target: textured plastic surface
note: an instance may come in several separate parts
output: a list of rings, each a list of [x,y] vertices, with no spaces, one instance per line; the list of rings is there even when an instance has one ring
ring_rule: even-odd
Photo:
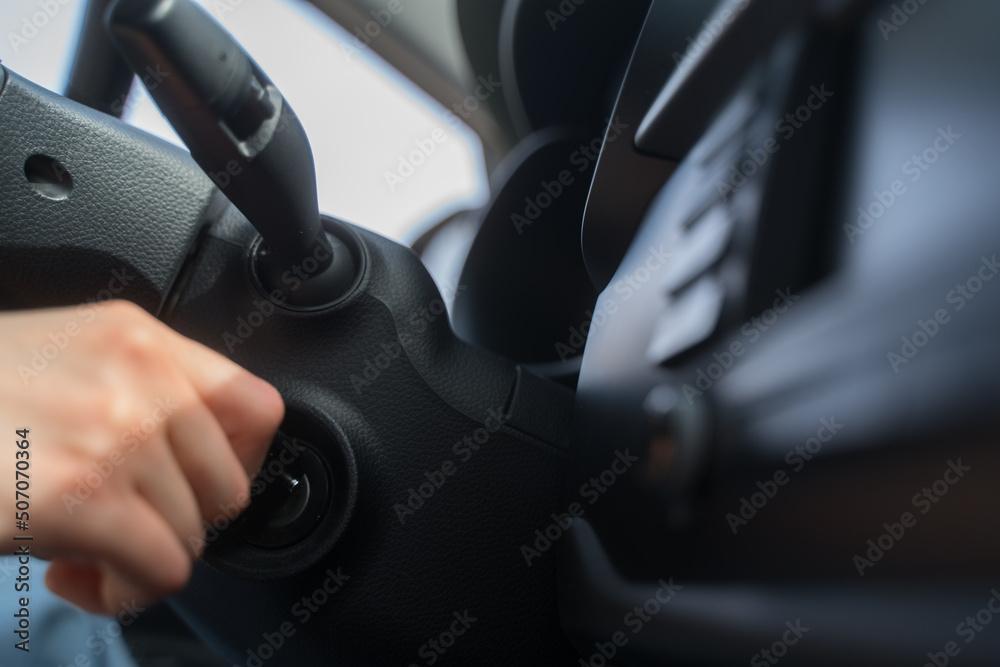
[[[2,254],[0,265],[0,306],[7,308],[65,305],[114,297],[132,300],[152,312],[157,312],[196,237],[213,189],[211,183],[185,152],[130,127],[106,115],[45,90],[12,73],[0,97],[0,219]],[[24,164],[34,154],[57,160],[68,171],[74,185],[67,198],[57,201],[39,195],[25,177]]]
[[[588,273],[598,290],[603,290],[612,278],[638,228],[651,201],[676,168],[676,162],[640,153],[635,146],[635,137],[640,124],[656,95],[678,63],[689,44],[685,41],[699,34],[700,23],[714,3],[703,0],[655,0],[649,10],[612,113],[624,126],[623,136],[606,141],[597,164],[583,220],[582,245]]]
[[[220,196],[190,157],[105,115],[46,92],[12,75],[0,97],[0,231],[0,278],[4,307],[72,304],[100,297],[117,271],[136,276],[113,295],[132,300],[161,315],[172,327],[214,348],[275,384],[289,403],[331,425],[357,468],[353,515],[339,539],[322,542],[304,572],[292,553],[263,581],[253,581],[197,564],[191,587],[174,600],[189,622],[235,663],[245,664],[263,637],[289,623],[295,632],[268,665],[361,665],[423,662],[421,654],[462,616],[470,626],[446,653],[456,665],[565,664],[572,654],[557,619],[554,553],[527,563],[520,549],[561,510],[570,393],[530,375],[511,362],[458,340],[451,330],[441,296],[413,251],[368,231],[354,230],[364,249],[366,272],[358,288],[340,304],[318,313],[301,313],[275,308],[250,277],[250,249],[259,236],[247,220]],[[72,173],[74,187],[61,202],[43,197],[25,177],[24,160],[35,154],[50,155]],[[324,601],[306,614],[301,598],[320,599]],[[316,442],[318,451],[330,455],[332,442]],[[276,567],[273,558],[259,558],[258,567]]]
[[[67,98],[116,117],[121,117],[127,101],[133,79],[133,73],[105,31],[103,23],[103,16],[110,0],[87,0],[78,43],[65,93]],[[141,72],[145,76],[149,76],[149,72]]]
[[[589,322],[596,293],[587,275],[580,248],[580,225],[594,164],[603,134],[598,130],[558,128],[538,132],[521,142],[498,171],[507,173],[489,205],[484,210],[481,227],[465,262],[460,282],[466,288],[456,297],[454,319],[457,332],[466,340],[523,363],[555,362],[562,365],[582,351],[582,345],[570,346],[571,330]]]
[[[886,40],[878,22],[894,10],[888,2],[834,32],[815,27],[791,62],[778,57],[793,40],[782,39],[767,60],[750,63],[752,71],[678,169],[649,214],[619,269],[619,279],[643,267],[650,245],[678,243],[689,231],[671,233],[721,199],[738,226],[725,254],[701,269],[723,280],[732,303],[711,338],[686,353],[652,361],[644,356],[657,323],[671,316],[676,304],[668,290],[670,267],[590,337],[580,376],[571,449],[582,482],[607,467],[616,447],[629,445],[642,460],[639,474],[619,481],[586,518],[593,533],[574,532],[566,564],[576,572],[563,590],[566,626],[581,645],[619,630],[623,612],[647,600],[658,578],[673,576],[685,589],[619,657],[623,664],[732,664],[773,643],[783,620],[813,619],[809,636],[782,658],[782,664],[921,664],[956,637],[956,625],[984,605],[1000,562],[996,381],[1000,368],[1000,292],[996,286],[1000,196],[991,166],[1000,148],[1000,134],[990,110],[1000,105],[995,65],[1000,55],[992,30],[999,8],[971,1],[922,5],[920,17]],[[665,502],[648,493],[666,439],[685,446],[684,434],[651,428],[642,402],[659,384],[677,388],[682,405],[705,405],[714,428],[710,465],[690,496]],[[962,664],[996,665],[1000,636],[983,634],[961,649]],[[898,521],[908,511],[917,524],[899,540]],[[784,114],[812,115],[794,128]],[[948,498],[926,499],[933,484]],[[675,266],[691,257],[678,251]]]
[[[247,276],[248,252],[256,234],[243,219],[233,214],[212,230],[169,323],[178,330],[215,348],[276,385],[288,401],[321,411],[339,426],[358,464],[357,498],[352,521],[334,549],[312,568],[277,580],[250,582],[199,565],[192,586],[175,600],[176,607],[232,661],[244,662],[263,635],[290,621],[298,632],[274,657],[275,664],[408,664],[419,660],[420,647],[449,628],[455,611],[479,619],[447,654],[457,664],[560,664],[570,653],[557,623],[553,554],[547,554],[528,566],[520,550],[560,507],[563,452],[558,446],[566,434],[568,393],[539,380],[518,382],[518,404],[551,406],[549,427],[532,426],[538,416],[509,416],[518,370],[513,364],[455,339],[435,286],[413,252],[374,234],[356,229],[365,249],[368,270],[358,290],[340,304],[323,312],[304,314],[277,309],[252,330],[238,330],[264,300]],[[330,573],[347,575],[342,587],[305,623],[296,604],[320,588]],[[409,490],[422,487],[428,498],[413,500]],[[559,442],[547,443],[539,437],[552,434]],[[233,607],[253,613],[231,614]]]
[[[507,0],[504,5],[499,34],[499,53],[500,77],[505,83],[505,97],[511,117],[522,139],[532,132],[556,126],[599,123],[610,111],[624,70],[651,0],[599,0],[553,3],[547,0]]]
[[[116,0],[106,16],[109,32],[129,64],[201,166],[226,196],[260,231],[284,268],[313,255],[330,258],[318,212],[316,178],[311,148],[300,121],[278,91],[237,42],[201,7],[190,0]]]

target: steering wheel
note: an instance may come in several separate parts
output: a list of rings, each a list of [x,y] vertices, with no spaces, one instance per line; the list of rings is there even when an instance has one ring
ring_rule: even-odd
[[[116,7],[118,26],[139,41],[143,23],[160,8],[179,23],[164,30],[183,43],[158,45],[179,58],[163,65],[164,79],[149,86],[155,96],[181,81],[185,58],[201,47],[235,63],[256,95],[227,120],[226,133],[235,151],[207,174],[190,155],[110,117],[39,88],[5,69],[0,100],[0,134],[3,138],[0,217],[3,222],[2,303],[6,309],[97,302],[113,297],[136,302],[181,333],[212,347],[277,386],[287,403],[287,416],[257,482],[252,508],[241,518],[222,512],[206,526],[210,545],[187,590],[171,602],[233,663],[254,664],[280,652],[280,664],[410,664],[433,654],[468,663],[486,654],[513,661],[528,655],[556,664],[570,654],[557,619],[553,557],[528,565],[518,547],[559,507],[572,393],[511,361],[457,339],[449,324],[445,301],[414,251],[381,236],[316,212],[315,181],[308,145],[288,105],[233,41],[191,3],[122,3]],[[264,237],[224,195],[242,204],[263,226]],[[196,156],[215,155],[212,145],[189,142]],[[258,118],[247,104],[276,102]],[[205,74],[204,63],[196,63],[187,73]],[[296,244],[311,231],[315,246]]]
[[[512,88],[492,130],[522,135],[495,171],[494,195],[477,222],[453,312],[414,250],[318,211],[309,142],[281,93],[234,41],[187,0],[120,0],[106,21],[122,56],[85,47],[77,68],[107,76],[73,76],[80,105],[3,70],[0,109],[1,308],[28,308],[127,299],[276,385],[288,409],[244,516],[222,512],[205,525],[210,545],[188,588],[169,602],[193,629],[233,665],[662,664],[665,655],[696,664],[893,664],[954,658],[962,619],[989,604],[998,548],[995,384],[1000,293],[985,286],[996,272],[998,191],[989,180],[1000,137],[989,110],[1000,105],[993,65],[1000,56],[988,28],[998,11],[964,0],[948,4],[853,1],[731,0],[707,21],[700,2],[562,2],[551,16],[534,0],[459,5],[469,35],[502,34],[503,49],[468,48],[475,62],[498,68]],[[192,153],[168,145],[105,114],[134,73],[159,64],[170,75],[144,82]],[[978,631],[960,649],[963,664],[995,664],[1000,634]],[[602,81],[570,100],[590,68]],[[592,44],[611,32],[616,42],[606,58]],[[576,70],[562,66],[572,48],[587,52]],[[610,31],[603,28],[625,6],[629,14]]]

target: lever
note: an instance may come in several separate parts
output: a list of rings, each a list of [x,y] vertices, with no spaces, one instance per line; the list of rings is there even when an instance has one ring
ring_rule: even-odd
[[[318,208],[315,171],[311,148],[301,123],[275,86],[228,32],[192,0],[116,0],[105,15],[106,29],[130,66],[191,152],[192,157],[264,238],[253,265],[264,288],[281,287],[280,276],[293,266],[300,278],[302,264],[309,269],[307,286],[290,301],[295,305],[313,308],[333,300],[347,289],[355,276],[356,262],[344,244],[324,230]]]

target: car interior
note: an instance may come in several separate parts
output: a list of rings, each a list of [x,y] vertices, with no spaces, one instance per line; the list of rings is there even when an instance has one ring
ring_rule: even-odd
[[[286,402],[286,416],[255,484],[250,509],[210,521],[207,548],[187,588],[124,629],[137,664],[145,666],[605,665],[996,665],[1000,659],[1000,568],[1000,412],[996,395],[1000,373],[1000,191],[996,161],[1000,151],[1000,3],[961,0],[308,0],[350,34],[344,49],[375,53],[482,139],[488,202],[423,222],[406,245],[318,209],[315,150],[293,109],[253,56],[194,0],[88,0],[65,94],[52,93],[0,64],[0,306],[5,310],[74,305],[102,299],[116,270],[137,276],[114,292],[275,385]],[[140,82],[188,149],[179,148],[120,119],[133,82]],[[419,166],[432,135],[416,139],[396,178]],[[276,26],[274,40],[296,40]]]

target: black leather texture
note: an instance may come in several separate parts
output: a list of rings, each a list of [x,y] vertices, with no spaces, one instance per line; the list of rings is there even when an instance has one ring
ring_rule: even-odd
[[[442,660],[461,665],[566,665],[574,660],[557,618],[554,553],[526,562],[521,549],[561,511],[570,393],[496,355],[462,342],[454,335],[437,288],[413,251],[370,232],[350,227],[364,248],[365,273],[354,293],[330,309],[305,314],[273,307],[250,277],[250,250],[258,235],[242,215],[227,203],[184,151],[11,75],[0,97],[0,307],[21,308],[71,304],[102,299],[115,273],[132,276],[112,296],[137,302],[181,332],[217,350],[278,386],[287,403],[334,424],[338,437],[315,445],[333,458],[337,446],[356,467],[350,480],[353,512],[344,532],[305,569],[293,548],[278,553],[286,561],[268,578],[251,579],[198,563],[189,588],[172,601],[188,623],[235,665],[259,665],[262,645],[284,627],[295,631],[262,661],[268,665],[410,665]],[[71,175],[73,186],[64,199],[45,197],[25,173],[25,162],[35,154],[59,161]],[[339,589],[305,619],[297,605],[320,589],[331,573],[339,577]],[[467,630],[451,642],[441,636],[466,617]],[[276,561],[248,548],[245,562],[258,565]]]
[[[203,214],[215,188],[186,152],[101,113],[71,101],[11,73],[0,97],[0,258],[0,308],[19,308],[67,305],[116,297],[128,299],[155,313],[159,309],[202,224]],[[59,161],[73,183],[66,199],[54,200],[37,193],[25,174],[25,162],[36,154]]]
[[[256,233],[234,214],[211,231],[169,322],[176,329],[220,351],[276,385],[288,402],[321,411],[339,426],[358,464],[357,499],[352,522],[331,552],[307,571],[270,581],[247,581],[203,565],[196,568],[193,584],[174,604],[233,664],[253,664],[250,653],[287,620],[297,632],[266,663],[280,665],[425,665],[420,648],[449,628],[455,611],[478,619],[447,653],[452,665],[566,664],[570,656],[556,616],[553,553],[527,563],[520,551],[560,508],[569,391],[521,371],[512,363],[461,342],[452,333],[445,314],[427,322],[440,296],[418,258],[410,250],[369,232],[355,229],[365,249],[367,273],[354,295],[329,310],[307,314],[275,309],[236,344],[231,337],[265,299],[248,275],[249,250]],[[294,611],[297,603],[320,587],[330,571],[348,576],[341,589],[304,624]],[[404,512],[411,494],[444,467],[451,460],[456,470],[413,512]],[[563,429],[538,428],[539,412],[547,405]],[[524,415],[509,416],[516,385]],[[506,425],[491,433],[499,418]],[[556,443],[540,440],[554,434]],[[523,425],[530,435],[510,425]]]

